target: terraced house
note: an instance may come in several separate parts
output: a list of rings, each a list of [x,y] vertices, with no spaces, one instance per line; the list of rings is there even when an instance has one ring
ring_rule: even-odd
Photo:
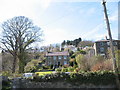
[[[53,65],[55,67],[59,67],[60,65],[64,65],[69,64],[69,53],[66,51],[62,52],[50,52],[48,53],[47,51],[46,56],[46,63],[45,61],[46,65],[50,66],[51,65]]]
[[[97,41],[94,43],[95,55],[101,54],[99,55],[107,56],[108,52],[108,51],[110,48],[110,44],[109,39],[105,39],[107,40],[101,40]],[[120,40],[113,40],[114,51],[115,50],[120,50]]]

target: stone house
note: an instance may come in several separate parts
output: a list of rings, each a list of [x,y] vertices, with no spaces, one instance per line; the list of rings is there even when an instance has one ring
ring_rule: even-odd
[[[109,54],[107,54],[109,49],[110,49],[110,43],[108,39],[104,40],[101,40],[97,41],[94,43],[95,55],[99,55],[97,54],[101,55],[106,56]],[[113,40],[114,51],[115,50],[120,50],[120,40]]]
[[[69,64],[69,53],[66,51],[62,52],[48,52],[50,53],[47,52],[45,56],[46,56],[46,59],[45,64],[49,66],[52,65],[55,67],[59,67],[60,65],[64,65]]]

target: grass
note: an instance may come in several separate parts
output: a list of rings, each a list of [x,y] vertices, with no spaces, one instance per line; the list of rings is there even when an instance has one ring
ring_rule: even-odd
[[[53,71],[47,71],[45,72],[36,72],[34,73],[39,75],[37,76],[43,76],[47,74],[52,74]]]

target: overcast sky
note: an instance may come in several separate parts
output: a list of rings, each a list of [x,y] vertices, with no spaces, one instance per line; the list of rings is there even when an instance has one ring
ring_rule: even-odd
[[[91,0],[91,3],[90,0],[74,0],[74,3],[73,0],[0,0],[0,24],[4,21],[11,18],[15,16],[25,16],[33,20],[34,24],[39,26],[42,30],[44,35],[43,37],[44,41],[41,44],[41,46],[50,44],[55,43],[60,43],[64,40],[73,40],[80,37],[83,39],[81,40],[97,40],[104,39],[107,34],[106,25],[104,19],[103,7],[100,1],[103,1],[101,0]],[[118,0],[106,0],[108,1],[107,6],[110,22],[113,38],[116,39],[118,38]],[[2,30],[0,27],[0,34]],[[110,1],[115,1],[113,2],[108,2]]]

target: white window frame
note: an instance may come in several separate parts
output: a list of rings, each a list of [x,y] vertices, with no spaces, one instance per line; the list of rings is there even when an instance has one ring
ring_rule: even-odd
[[[51,59],[51,56],[48,56],[48,59]]]
[[[58,59],[62,59],[62,56],[58,56]]]
[[[100,42],[100,46],[104,46],[104,42]]]
[[[110,46],[110,42],[107,42],[107,45]]]
[[[64,65],[68,64],[67,63],[67,61],[64,61]]]
[[[101,53],[104,52],[104,48],[102,47],[100,47],[100,51]]]
[[[53,56],[53,59],[56,60],[58,58],[55,56]]]
[[[67,59],[67,56],[64,56],[64,59]]]

